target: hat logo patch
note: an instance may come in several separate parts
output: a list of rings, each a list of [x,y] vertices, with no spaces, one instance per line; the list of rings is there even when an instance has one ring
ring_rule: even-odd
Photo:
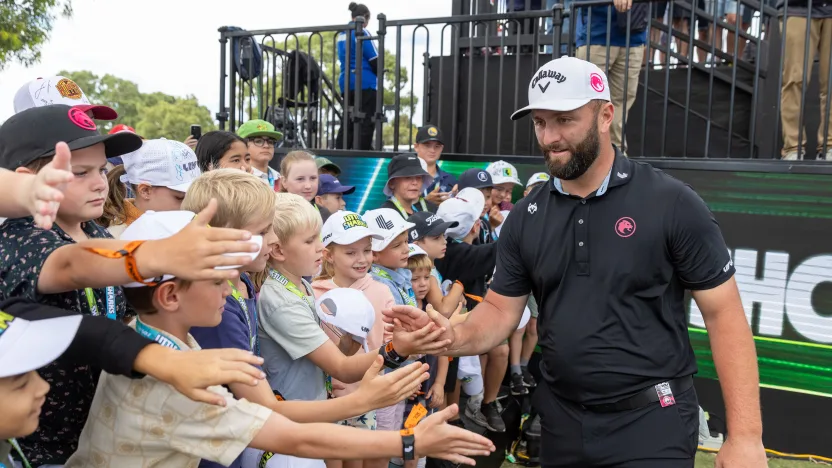
[[[418,237],[418,231],[414,229],[410,233],[411,238],[414,240],[416,240]]]
[[[437,136],[438,132],[438,130],[434,127],[429,127],[427,130],[428,135],[432,137],[433,137]]]
[[[603,78],[597,73],[590,73],[590,85],[595,91],[600,93],[604,91],[605,87]]]
[[[503,176],[508,177],[513,177],[513,173],[512,168],[508,167],[502,169]]]
[[[394,227],[394,223],[391,221],[387,220],[382,216],[384,215],[380,215],[376,217],[376,221],[379,228],[386,230],[392,230]]]
[[[0,310],[0,335],[2,335],[6,330],[14,319],[14,317]]]
[[[488,178],[487,173],[483,171],[482,171],[477,174],[477,176],[478,180],[482,182],[486,182]]]
[[[69,99],[78,100],[82,98],[83,94],[81,90],[77,84],[73,81],[69,79],[65,78],[57,82],[56,88],[61,96]]]
[[[440,219],[437,215],[433,215],[429,217],[428,217],[425,222],[429,227],[432,226],[433,223],[437,221],[441,221],[441,217]]]
[[[325,243],[334,235],[331,233],[330,233],[323,237],[322,242]]]
[[[267,126],[263,124],[257,124],[256,126],[257,130],[263,131],[267,130]]]
[[[343,228],[346,230],[356,227],[361,227],[368,228],[367,224],[359,215],[355,214],[349,214],[344,217]]]
[[[550,78],[559,83],[563,83],[567,78],[566,76],[554,70],[541,70],[538,75],[533,78],[530,88],[534,88],[538,83],[540,81],[545,78]],[[541,86],[542,93],[546,91],[545,90],[550,85],[547,83],[546,87]]]
[[[85,130],[93,131],[97,129],[96,125],[90,117],[83,111],[74,107],[69,110],[68,115],[69,119],[76,125],[81,128]]]

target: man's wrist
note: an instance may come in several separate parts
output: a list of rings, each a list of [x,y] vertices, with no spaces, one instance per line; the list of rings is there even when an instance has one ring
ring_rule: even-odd
[[[164,255],[162,249],[164,240],[150,240],[145,242],[134,251],[133,256],[135,259],[137,267],[141,275],[145,278],[155,278],[170,272],[163,271]]]

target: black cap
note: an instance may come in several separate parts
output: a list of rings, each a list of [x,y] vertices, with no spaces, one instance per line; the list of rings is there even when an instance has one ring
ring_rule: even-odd
[[[441,132],[437,126],[430,124],[428,124],[420,128],[419,127],[416,137],[416,143],[424,143],[430,141],[436,141],[443,144],[443,140]]]
[[[97,130],[96,124],[83,110],[65,105],[51,105],[27,109],[10,117],[0,128],[0,167],[11,170],[27,165],[39,159],[54,156],[57,142],[66,142],[70,150],[77,150],[89,147],[104,142],[106,157],[111,158],[123,155],[138,150],[142,145],[142,140],[138,135],[128,132],[122,132],[110,135],[102,135]]]
[[[385,185],[384,192],[386,196],[393,196],[389,186],[389,181],[395,178],[423,176],[423,186],[429,185],[434,178],[423,168],[418,156],[414,154],[400,154],[393,157],[388,165],[388,184]]]
[[[489,188],[494,186],[491,175],[487,171],[480,169],[472,168],[465,171],[459,176],[458,183],[458,190],[461,190],[465,188],[474,188],[478,189]]]
[[[427,211],[417,212],[407,218],[407,221],[416,225],[409,230],[409,242],[412,242],[423,239],[426,237],[444,235],[447,230],[458,226],[460,224],[457,221],[447,222],[435,214]]]

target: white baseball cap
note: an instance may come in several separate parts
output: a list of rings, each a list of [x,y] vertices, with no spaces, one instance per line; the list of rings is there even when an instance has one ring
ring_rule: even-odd
[[[408,258],[410,258],[419,255],[428,255],[426,251],[425,251],[419,246],[415,244],[409,244],[409,249]]]
[[[519,185],[523,185],[519,179],[517,170],[513,165],[502,160],[500,160],[489,164],[486,168],[486,171],[490,174],[494,185],[497,185],[509,182]]]
[[[322,226],[322,242],[325,247],[332,243],[343,245],[348,245],[358,241],[367,237],[371,237],[375,240],[383,240],[382,236],[373,232],[368,226],[367,222],[359,214],[349,211],[339,211],[332,214]]]
[[[95,120],[114,120],[119,116],[115,110],[107,106],[93,105],[77,84],[70,79],[62,76],[53,76],[45,78],[38,78],[26,84],[16,92],[13,103],[15,114],[31,108],[57,104],[62,104],[79,108],[85,112],[91,112]]]
[[[155,187],[165,187],[180,192],[186,192],[192,183],[201,173],[195,153],[185,144],[177,141],[164,139],[144,141],[141,148],[134,152],[122,156],[125,172],[120,181],[134,185],[145,183]]]
[[[349,288],[336,288],[330,290],[319,297],[316,301],[316,310],[321,321],[338,328],[352,336],[357,342],[361,343],[364,350],[369,351],[367,345],[366,338],[374,324],[376,316],[375,309],[362,291]]]
[[[75,337],[83,316],[79,314],[62,317],[30,321],[14,317],[0,310],[0,378],[10,377],[23,374],[40,368],[54,361],[64,353]]]
[[[159,240],[168,238],[176,234],[187,226],[194,218],[196,214],[192,212],[183,210],[159,212],[149,210],[144,213],[124,230],[119,240],[131,241],[136,240]],[[254,261],[260,253],[263,241],[262,236],[252,236],[250,241],[258,246],[257,252],[245,252],[224,254],[230,256],[249,256]],[[145,280],[159,282],[173,279],[174,275],[165,275],[161,278],[150,278]],[[142,287],[146,284],[135,282],[124,285],[123,287]],[[217,269],[226,269],[237,268],[243,265],[215,267]]]
[[[480,190],[475,188],[465,188],[457,193],[457,195],[442,202],[439,207],[436,214],[444,220],[453,221],[460,223],[455,227],[451,228],[446,231],[446,235],[453,239],[461,239],[468,235],[475,223],[479,221],[481,215],[485,205],[485,201],[484,196]]]
[[[528,180],[526,187],[527,188],[535,184],[543,182],[548,182],[550,179],[550,175],[543,172],[539,172],[532,175]]]
[[[533,110],[570,111],[581,107],[596,99],[611,101],[608,81],[604,72],[597,66],[587,61],[574,57],[562,57],[548,62],[538,69],[530,81],[528,92],[529,105],[518,110],[512,114],[511,120],[517,120],[528,114]]]
[[[372,247],[374,252],[382,252],[397,236],[415,226],[415,224],[408,222],[395,210],[388,208],[380,208],[365,212],[363,218],[368,220],[369,228],[382,238],[374,238],[372,242]]]

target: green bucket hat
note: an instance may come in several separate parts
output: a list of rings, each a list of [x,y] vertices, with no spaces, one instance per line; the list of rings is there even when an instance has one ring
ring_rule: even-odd
[[[257,119],[253,120],[249,120],[238,128],[236,134],[242,138],[265,137],[269,137],[276,140],[281,140],[284,135],[280,132],[276,131],[274,125],[264,120]]]

